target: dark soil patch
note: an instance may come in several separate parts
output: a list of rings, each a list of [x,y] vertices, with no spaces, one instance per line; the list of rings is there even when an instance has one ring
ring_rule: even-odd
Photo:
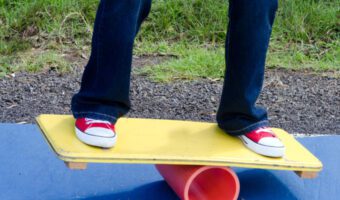
[[[279,69],[277,70],[267,70],[264,88],[257,104],[268,107],[271,124],[276,127],[281,127],[292,133],[315,134],[340,134],[340,79],[317,75],[306,72],[296,72]],[[167,84],[153,83],[147,77],[132,75],[131,94],[132,108],[128,116],[133,117],[192,120],[199,121],[215,121],[215,115],[218,105],[223,82],[204,79],[189,82],[181,81]],[[61,75],[54,71],[31,74],[23,72],[17,73],[15,77],[7,77],[0,80],[0,122],[19,123],[34,123],[34,118],[38,115],[44,113],[69,114],[70,98],[78,90],[83,67],[74,67],[71,73]],[[134,66],[140,66],[162,62],[162,58],[144,58],[135,58]]]

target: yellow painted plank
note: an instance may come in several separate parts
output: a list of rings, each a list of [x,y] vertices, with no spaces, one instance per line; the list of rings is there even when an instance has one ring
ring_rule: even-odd
[[[323,168],[321,162],[305,148],[292,136],[280,129],[273,129],[278,136],[286,144],[286,155],[282,158],[270,158],[256,154],[244,147],[242,143],[238,138],[227,135],[214,123],[170,120],[147,119],[131,118],[120,118],[116,126],[116,130],[118,135],[117,145],[113,148],[109,149],[103,149],[89,146],[82,143],[76,138],[74,130],[74,120],[72,116],[64,115],[40,115],[37,119],[38,123],[48,142],[60,159],[71,162],[126,163],[174,164],[195,165],[234,166],[239,167],[304,171],[319,171]]]

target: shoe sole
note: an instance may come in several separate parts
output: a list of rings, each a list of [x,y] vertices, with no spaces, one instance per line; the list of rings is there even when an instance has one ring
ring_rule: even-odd
[[[283,157],[285,153],[285,148],[284,146],[280,147],[271,146],[263,145],[256,143],[251,140],[246,138],[246,137],[239,136],[239,137],[246,147],[255,152],[261,155],[267,156],[270,157]]]
[[[110,148],[114,146],[116,142],[117,138],[117,135],[115,135],[115,137],[108,138],[86,134],[81,131],[77,128],[75,128],[75,131],[77,136],[79,140],[86,144],[93,146],[105,148]]]

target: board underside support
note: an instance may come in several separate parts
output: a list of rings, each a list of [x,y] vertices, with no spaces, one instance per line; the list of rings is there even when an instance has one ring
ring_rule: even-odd
[[[70,169],[75,170],[83,170],[87,169],[87,163],[83,162],[70,162],[64,161],[65,165]],[[312,179],[317,177],[318,176],[318,172],[308,171],[294,171],[300,178],[307,179]]]
[[[300,178],[307,179],[312,179],[317,177],[318,176],[318,172],[308,171],[295,171],[295,172]]]
[[[87,169],[87,163],[81,162],[70,162],[64,161],[65,165],[70,169],[75,170],[83,170]]]

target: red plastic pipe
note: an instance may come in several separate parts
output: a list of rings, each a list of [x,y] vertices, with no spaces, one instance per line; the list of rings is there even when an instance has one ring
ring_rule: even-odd
[[[155,165],[157,169],[162,176],[169,185],[176,193],[182,200],[236,200],[239,194],[240,188],[239,180],[235,172],[228,167],[200,166],[174,165]]]

